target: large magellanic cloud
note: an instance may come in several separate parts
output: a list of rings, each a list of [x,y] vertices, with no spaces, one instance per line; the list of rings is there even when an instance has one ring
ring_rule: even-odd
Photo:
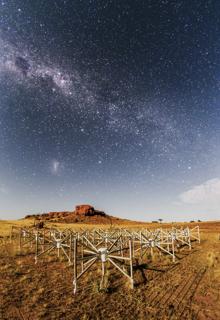
[[[193,205],[199,205],[214,208],[219,205],[220,205],[220,179],[218,178],[213,178],[215,179],[210,179],[199,185],[194,186],[190,189],[186,191],[179,195],[179,198],[182,203]]]

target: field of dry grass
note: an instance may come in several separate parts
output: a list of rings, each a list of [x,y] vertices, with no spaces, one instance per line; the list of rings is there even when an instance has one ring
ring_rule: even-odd
[[[106,289],[101,291],[98,285],[100,271],[97,271],[95,265],[80,282],[80,290],[74,296],[72,283],[73,275],[73,268],[64,261],[58,261],[56,257],[45,257],[35,266],[33,253],[24,251],[19,253],[14,242],[10,244],[7,238],[13,225],[22,226],[26,224],[30,225],[34,222],[30,220],[21,220],[19,221],[0,221],[0,319],[11,320],[17,319],[30,320],[47,319],[137,319],[211,319],[216,320],[220,318],[220,222],[205,222],[199,223],[201,232],[201,244],[194,243],[191,252],[185,248],[178,251],[176,262],[172,263],[169,257],[149,257],[141,264],[134,263],[134,272],[135,286],[132,291],[129,287],[127,281],[114,269],[110,267],[106,275]],[[72,228],[76,225],[57,224],[61,228]],[[158,224],[144,224],[145,227],[158,227]],[[163,224],[164,228],[172,225]],[[86,226],[84,225],[77,225],[78,228]],[[143,227],[142,223],[139,227]]]

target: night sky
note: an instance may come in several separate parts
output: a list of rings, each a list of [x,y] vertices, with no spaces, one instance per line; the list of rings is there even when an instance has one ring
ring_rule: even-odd
[[[78,204],[88,203],[109,214],[121,217],[149,221],[161,218],[165,220],[219,219],[220,197],[220,2],[209,0],[203,1],[97,0],[38,0],[34,1],[2,0],[0,4],[0,219],[18,218],[30,213],[71,210]]]

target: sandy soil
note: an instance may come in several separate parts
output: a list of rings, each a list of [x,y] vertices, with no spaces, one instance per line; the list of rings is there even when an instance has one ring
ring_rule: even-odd
[[[100,273],[95,266],[80,282],[80,290],[74,297],[72,284],[73,272],[72,267],[52,256],[40,260],[38,264],[34,265],[34,255],[30,251],[19,254],[15,244],[8,243],[6,230],[1,240],[0,251],[0,319],[26,319],[34,320],[41,319],[131,319],[196,319],[200,320],[211,319],[216,320],[220,318],[220,222],[200,223],[201,233],[201,244],[194,243],[191,251],[183,247],[177,254],[176,263],[171,262],[170,258],[156,256],[152,259],[149,255],[142,264],[135,264],[134,270],[135,286],[133,290],[129,289],[128,284],[124,277],[112,268],[108,271],[106,281],[106,290],[100,291],[98,286]],[[6,222],[0,223],[4,230],[10,229]]]

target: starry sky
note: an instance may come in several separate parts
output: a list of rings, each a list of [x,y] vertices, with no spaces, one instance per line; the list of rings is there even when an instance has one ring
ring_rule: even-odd
[[[169,221],[184,221],[196,219],[211,220],[219,218],[220,198],[220,2],[211,0],[184,1],[152,0],[35,0],[0,0],[0,219],[20,218],[27,214],[73,209],[76,204],[88,203],[109,214],[125,218],[147,221],[162,219]]]

